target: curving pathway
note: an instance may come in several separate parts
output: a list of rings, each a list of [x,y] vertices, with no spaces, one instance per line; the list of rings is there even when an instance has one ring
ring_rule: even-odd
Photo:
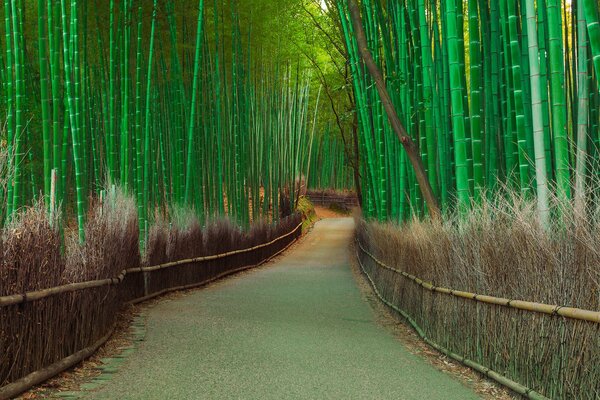
[[[145,340],[104,386],[84,397],[96,399],[417,399],[478,399],[474,392],[408,351],[387,331],[376,323],[376,318],[370,307],[363,299],[350,270],[348,245],[354,228],[352,218],[321,220],[302,242],[268,267],[247,273],[173,300],[166,300],[147,310],[147,331]]]

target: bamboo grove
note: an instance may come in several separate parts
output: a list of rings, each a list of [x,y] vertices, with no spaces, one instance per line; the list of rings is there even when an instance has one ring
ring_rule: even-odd
[[[321,136],[315,139],[311,153],[307,185],[309,189],[331,189],[340,191],[347,190],[351,190],[354,188],[353,165],[349,162],[354,158],[347,154],[348,150],[347,146],[342,140],[331,133],[330,127],[327,127]]]
[[[105,188],[118,184],[137,199],[142,241],[154,214],[175,205],[192,206],[200,216],[228,215],[243,225],[260,217],[279,217],[281,207],[294,209],[295,185],[308,168],[318,94],[310,92],[306,78],[291,65],[273,60],[262,62],[247,45],[251,30],[242,31],[235,1],[199,0],[191,18],[182,20],[181,2],[174,0],[34,0],[4,0],[4,31],[0,64],[3,114],[5,118],[3,140],[7,155],[8,177],[4,197],[3,220],[8,220],[17,210],[42,196],[47,199],[54,193],[56,203],[77,218],[81,241],[90,198],[101,197]],[[57,178],[52,185],[53,170]]]
[[[600,159],[600,96],[598,75],[600,71],[600,30],[597,0],[362,0],[360,7],[370,52],[384,73],[387,88],[408,132],[417,143],[430,183],[445,212],[476,204],[484,195],[492,195],[499,184],[510,187],[527,197],[536,194],[542,220],[549,216],[549,196],[569,200],[582,193]],[[360,129],[360,150],[363,160],[361,168],[364,213],[367,217],[400,220],[427,212],[413,172],[397,139],[391,131],[376,89],[360,58],[346,0],[339,0],[337,5],[351,69]]]

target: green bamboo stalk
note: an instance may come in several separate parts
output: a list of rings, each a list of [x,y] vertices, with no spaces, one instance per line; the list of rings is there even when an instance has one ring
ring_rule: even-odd
[[[512,65],[510,67],[512,73],[513,87],[513,97],[516,115],[516,126],[518,142],[518,155],[520,186],[521,192],[525,195],[529,193],[530,186],[529,173],[529,161],[531,158],[527,151],[526,126],[524,106],[524,100],[522,84],[521,57],[521,52],[518,38],[517,25],[517,19],[514,0],[506,0],[506,9],[508,21],[508,35],[510,42],[510,57]]]
[[[215,64],[214,68],[215,74],[215,95],[216,93],[215,114],[216,152],[217,157],[216,161],[217,167],[216,194],[218,203],[218,214],[220,215],[224,214],[223,178],[223,162],[221,158],[222,148],[222,128],[221,113],[222,109],[221,90],[221,76],[219,50],[219,29],[217,4],[217,0],[214,0],[214,22],[215,44]]]
[[[541,91],[544,89],[541,85],[539,59],[539,51],[537,35],[536,17],[534,0],[525,0],[527,24],[530,70],[530,79],[532,99],[532,111],[534,136],[535,165],[537,188],[537,202],[540,221],[544,227],[548,227],[550,214],[549,205],[549,193],[546,164],[546,152],[544,142],[545,138],[542,108],[542,100]]]
[[[130,189],[129,174],[130,170],[129,166],[130,162],[130,150],[129,146],[130,140],[129,111],[129,63],[130,41],[130,29],[131,21],[130,2],[127,0],[123,0],[123,4],[124,22],[125,26],[123,34],[121,69],[121,95],[122,93],[121,106],[120,159],[120,180],[122,186],[126,191]]]
[[[562,24],[560,12],[560,4],[559,0],[547,0],[549,53],[550,63],[552,116],[553,138],[555,155],[556,173],[556,180],[559,196],[564,199],[570,198],[570,173],[568,147],[568,141],[566,127],[564,80],[563,50],[562,39]]]
[[[107,165],[109,181],[113,181],[117,177],[116,160],[116,145],[115,141],[116,133],[115,91],[116,71],[115,48],[114,28],[115,22],[114,0],[110,0],[109,7],[110,22],[109,29],[109,93],[108,100],[109,108],[108,113],[109,123],[106,140]]]
[[[60,44],[60,37],[59,33],[60,25],[59,17],[60,13],[60,7],[58,1],[48,1],[47,5],[48,25],[48,41],[50,56],[51,91],[52,99],[52,127],[53,157],[52,168],[57,171],[57,176],[61,176],[62,145],[61,147],[62,131],[60,125],[61,108],[60,89],[60,54],[59,50]],[[61,204],[63,199],[63,194],[62,179],[56,179],[55,200],[56,204]]]
[[[194,74],[192,88],[192,93],[190,114],[190,118],[188,126],[187,155],[187,166],[185,186],[185,203],[190,202],[190,194],[192,184],[193,158],[194,134],[198,88],[201,50],[202,46],[204,7],[204,0],[199,0],[198,10],[199,9],[197,26],[195,55],[194,60]]]
[[[589,41],[591,46],[593,63],[597,78],[596,80],[600,91],[600,69],[600,24],[598,14],[598,3],[594,0],[582,0],[582,3],[580,7],[583,6],[588,29]]]
[[[15,62],[14,67],[14,83],[15,95],[14,99],[15,113],[14,144],[14,165],[13,169],[14,179],[12,203],[12,208],[13,212],[17,211],[23,204],[23,188],[24,184],[23,180],[24,148],[24,141],[25,127],[23,119],[24,100],[25,96],[24,71],[24,63],[21,38],[22,35],[20,21],[20,8],[17,0],[10,0],[12,11],[12,24],[14,59]]]
[[[145,108],[144,146],[144,172],[143,176],[144,182],[144,187],[143,212],[138,216],[140,227],[140,241],[143,247],[146,241],[147,235],[147,216],[150,197],[149,196],[151,176],[150,165],[152,161],[150,152],[151,146],[151,112],[152,89],[151,85],[152,79],[152,72],[154,53],[154,48],[156,24],[157,8],[158,0],[154,0],[153,5],[149,52],[148,56],[147,71],[147,76]]]
[[[482,142],[482,129],[481,72],[482,68],[481,63],[481,46],[479,22],[479,13],[477,0],[469,0],[468,5],[469,17],[468,21],[469,33],[469,44],[470,66],[469,74],[470,78],[470,116],[469,120],[470,124],[471,143],[473,162],[473,185],[474,189],[473,196],[475,201],[479,201],[484,185],[484,172]]]
[[[142,7],[140,3],[138,10],[137,43],[136,50],[136,64],[135,87],[135,133],[136,169],[135,173],[136,191],[136,196],[138,212],[140,235],[143,227],[145,226],[145,222],[142,222],[142,217],[145,213],[144,206],[144,167],[143,146],[144,140],[142,128]]]
[[[38,0],[38,53],[40,69],[40,93],[41,99],[42,121],[43,153],[44,177],[44,192],[45,196],[50,196],[50,178],[52,158],[51,156],[50,135],[50,119],[49,108],[48,85],[48,69],[47,46],[47,40],[45,22],[45,13],[44,0]]]
[[[79,135],[79,124],[77,110],[78,99],[76,94],[78,84],[72,82],[73,71],[70,51],[73,50],[73,54],[77,54],[77,49],[71,49],[68,36],[67,21],[66,0],[61,0],[61,14],[63,42],[63,58],[65,73],[66,98],[72,142],[72,150],[74,162],[77,203],[77,215],[79,238],[80,242],[85,241],[85,210],[84,203],[85,195],[83,189],[82,162]],[[71,4],[70,8],[72,16],[73,26],[75,30],[72,34],[75,38],[77,35],[77,0],[71,0]],[[75,61],[78,58],[74,57]]]
[[[549,83],[548,78],[547,32],[546,0],[539,0],[539,6],[537,7],[538,21],[538,38],[540,65],[540,83],[542,88],[548,88]],[[544,127],[544,144],[546,148],[546,155],[547,173],[549,180],[553,180],[555,175],[555,171],[551,160],[553,159],[551,135],[551,120],[548,90],[542,90],[542,108]]]
[[[9,180],[7,186],[7,218],[10,219],[13,212],[13,198],[14,176],[10,176],[14,173],[15,167],[14,148],[13,143],[15,135],[14,126],[14,93],[15,89],[13,86],[13,62],[12,39],[12,3],[8,1],[4,1],[5,23],[5,34],[6,56],[6,73],[7,77],[6,86],[6,95],[7,113],[6,122],[7,138],[8,160],[8,166]]]
[[[460,66],[457,20],[457,11],[452,1],[446,1],[446,35],[450,73],[451,100],[453,129],[455,164],[457,195],[460,207],[468,207],[470,202],[469,187],[469,177],[467,157],[467,142],[465,130],[465,118],[463,104],[463,90],[460,78],[461,73]]]
[[[423,78],[423,96],[425,103],[424,119],[426,143],[426,149],[421,149],[422,151],[426,150],[427,154],[427,161],[428,177],[435,195],[439,195],[436,162],[436,139],[434,133],[435,126],[433,105],[434,99],[432,84],[433,77],[432,68],[432,64],[431,41],[428,34],[429,30],[425,12],[425,4],[424,0],[418,0],[419,26],[422,58],[423,66],[422,70]]]

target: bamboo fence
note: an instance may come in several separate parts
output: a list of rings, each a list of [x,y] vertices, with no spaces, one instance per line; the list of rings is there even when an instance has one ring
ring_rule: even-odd
[[[77,326],[81,329],[101,328],[103,332],[93,332],[90,343],[78,347],[72,343],[52,344],[53,338],[38,338],[46,343],[45,350],[59,346],[63,352],[69,348],[68,354],[58,357],[61,352],[55,352],[55,357],[49,362],[46,354],[33,354],[34,358],[44,359],[39,368],[9,382],[6,376],[0,376],[0,399],[8,399],[48,379],[69,368],[90,356],[111,336],[116,320],[116,313],[121,305],[126,303],[135,304],[161,295],[168,292],[201,286],[226,276],[263,264],[284,251],[301,235],[302,219],[300,215],[296,214],[279,223],[279,230],[282,226],[286,231],[268,242],[246,248],[227,251],[213,255],[192,258],[150,266],[143,266],[126,269],[113,278],[74,283],[25,293],[0,297],[0,319],[25,322],[35,320],[40,321],[42,325],[35,329],[28,328],[21,334],[36,336],[43,332],[46,321],[38,312],[39,308],[53,309],[51,316],[55,316],[57,309],[68,310],[68,318],[60,318],[67,328]],[[97,310],[107,307],[110,315],[100,327],[89,322],[77,321],[78,315],[83,319],[90,320],[78,311],[87,309],[81,302],[90,303]],[[55,340],[62,340],[70,338],[57,335]],[[73,330],[77,335],[81,337],[81,332]]]
[[[597,399],[600,392],[600,368],[597,362],[599,354],[598,347],[586,342],[597,340],[600,329],[600,311],[585,310],[577,308],[496,297],[441,287],[386,264],[369,251],[369,245],[357,238],[356,243],[357,259],[361,268],[380,300],[405,318],[426,343],[447,356],[475,370],[520,394],[531,399],[566,398]]]
[[[343,209],[350,210],[355,207],[359,207],[359,201],[355,192],[338,192],[327,190],[308,190],[307,196],[313,204],[328,207],[335,205],[342,207]]]

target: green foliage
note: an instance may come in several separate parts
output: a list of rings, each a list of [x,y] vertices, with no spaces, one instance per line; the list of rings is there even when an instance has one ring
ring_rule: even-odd
[[[1,65],[3,102],[1,106],[7,122],[5,142],[14,174],[9,182],[6,204],[8,215],[40,195],[51,196],[51,169],[57,170],[55,198],[65,209],[66,218],[75,213],[82,241],[89,198],[100,196],[103,184],[120,185],[137,199],[142,243],[146,237],[148,224],[158,214],[169,213],[173,204],[191,208],[202,218],[226,214],[244,225],[261,218],[279,219],[280,214],[295,207],[299,178],[308,173],[313,136],[322,137],[321,107],[318,94],[322,83],[310,70],[327,64],[327,53],[313,46],[318,40],[307,10],[321,12],[312,5],[293,0],[246,2],[220,0],[192,2],[180,0],[112,0],[108,1],[46,0],[12,0],[4,3],[5,28]],[[311,63],[305,53],[310,53],[318,62]]]
[[[314,206],[310,200],[305,196],[301,196],[298,201],[297,207],[297,211],[301,214],[303,218],[303,222],[302,231],[307,232],[318,219]]]

